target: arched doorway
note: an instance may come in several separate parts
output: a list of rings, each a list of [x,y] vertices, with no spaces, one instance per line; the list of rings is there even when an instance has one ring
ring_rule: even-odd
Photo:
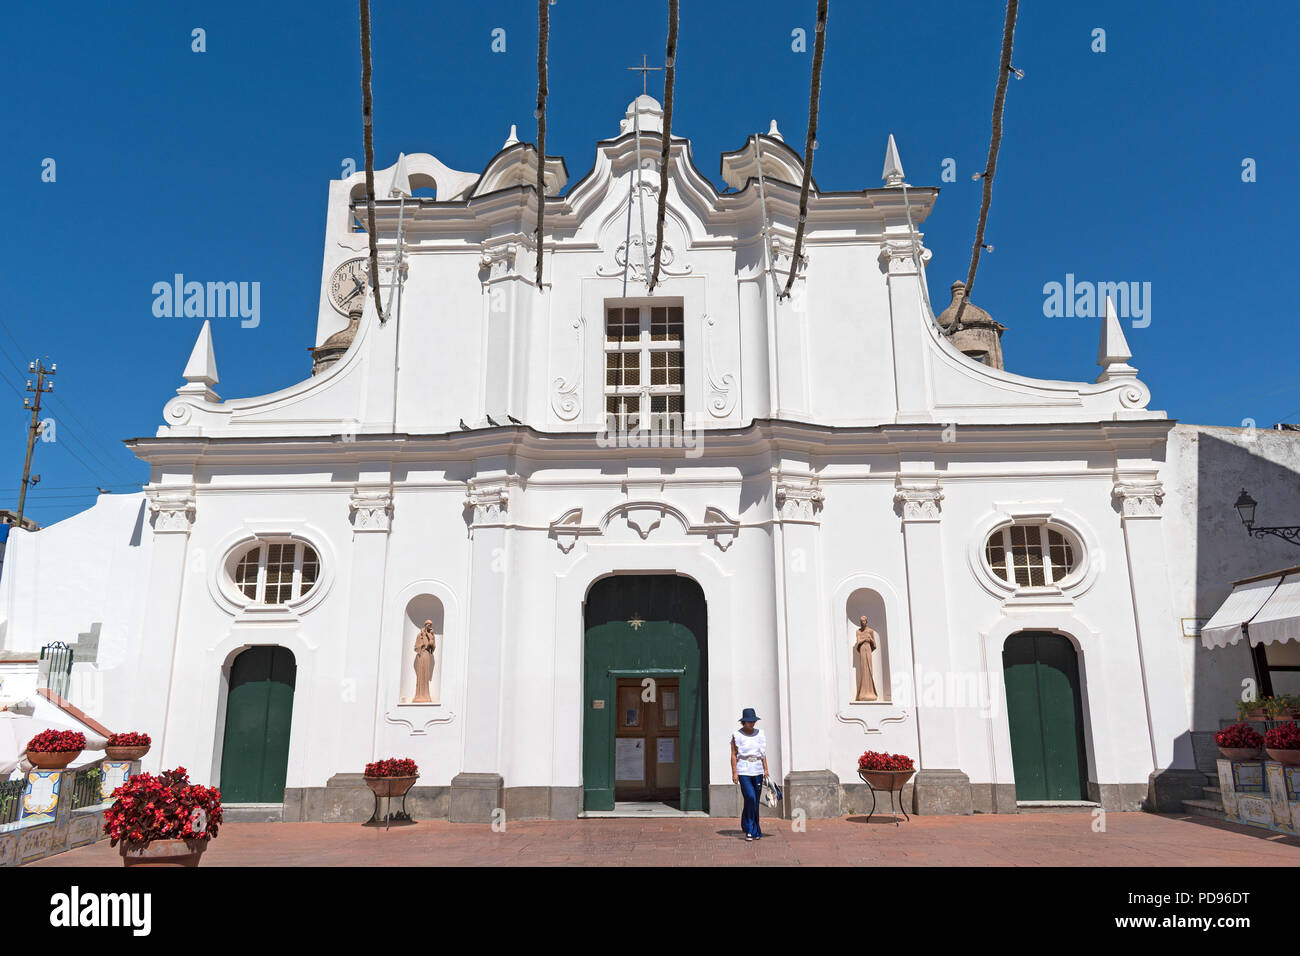
[[[584,810],[613,810],[616,801],[662,801],[683,810],[707,810],[707,613],[703,590],[689,577],[662,575],[614,575],[593,584],[585,601],[583,778]]]
[[[296,666],[293,652],[278,646],[255,646],[243,651],[232,661],[227,702],[220,784],[223,801],[229,803],[282,803],[285,790]]]
[[[1017,801],[1078,801],[1087,799],[1087,769],[1082,702],[1077,655],[1073,643],[1064,635],[1046,632],[1020,632],[1007,638],[1003,651],[1004,677]]]

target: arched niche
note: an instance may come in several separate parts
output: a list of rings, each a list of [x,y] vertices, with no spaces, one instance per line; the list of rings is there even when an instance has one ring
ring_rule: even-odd
[[[856,638],[860,617],[866,615],[869,625],[877,634],[877,647],[872,656],[872,668],[878,701],[887,702],[891,700],[889,643],[886,604],[880,593],[870,588],[858,588],[851,592],[846,602],[844,624],[845,634],[842,652],[846,655],[850,677],[850,701],[855,701],[857,697],[859,676],[855,650]]]
[[[440,689],[445,665],[445,614],[443,605],[438,597],[428,594],[418,594],[407,603],[401,622],[402,632],[400,692],[399,699],[401,703],[411,703],[415,693],[416,684],[415,661],[415,644],[417,636],[426,620],[432,621],[436,638],[435,642],[434,665],[430,682],[430,697],[435,704],[441,701]]]

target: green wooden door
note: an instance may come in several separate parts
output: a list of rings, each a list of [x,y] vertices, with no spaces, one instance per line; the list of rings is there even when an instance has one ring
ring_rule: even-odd
[[[220,785],[223,801],[229,803],[282,803],[285,789],[296,665],[292,652],[282,647],[261,646],[250,648],[239,655],[232,664],[227,705]]]
[[[690,579],[669,574],[607,577],[591,587],[585,606],[583,765],[584,808],[588,810],[614,809],[617,745],[616,721],[624,715],[619,712],[618,682],[654,680],[655,693],[675,693],[676,713],[659,698],[663,721],[676,720],[675,743],[661,745],[672,750],[679,778],[677,793],[680,809],[707,811],[707,652],[707,615],[703,591]],[[657,750],[660,745],[657,737],[644,742]],[[630,790],[626,777],[619,782],[622,793]]]
[[[1060,634],[1025,632],[1008,637],[1002,653],[1017,800],[1087,800],[1087,771],[1082,704],[1076,651],[1070,640]]]

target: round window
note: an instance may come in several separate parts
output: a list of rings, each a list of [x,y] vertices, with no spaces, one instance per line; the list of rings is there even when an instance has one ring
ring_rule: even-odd
[[[992,573],[1009,584],[1019,587],[1043,587],[1057,584],[1071,574],[1077,566],[1079,547],[1071,534],[1051,525],[1033,525],[1013,524],[994,531],[986,542],[985,558]]]
[[[319,559],[315,550],[302,542],[263,542],[253,546],[241,554],[233,568],[233,584],[246,600],[255,604],[278,605],[295,601],[307,595],[315,585],[319,575]]]

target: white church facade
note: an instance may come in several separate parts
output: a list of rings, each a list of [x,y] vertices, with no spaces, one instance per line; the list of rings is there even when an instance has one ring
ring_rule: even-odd
[[[1190,772],[1194,646],[1180,630],[1169,559],[1186,529],[1166,500],[1172,420],[1152,408],[1113,312],[1102,324],[1095,382],[1034,380],[959,349],[932,309],[920,229],[939,191],[906,185],[892,143],[882,188],[811,194],[802,257],[788,297],[802,161],[774,132],[722,157],[723,193],[695,169],[687,139],[672,137],[659,280],[651,291],[663,113],[647,95],[632,103],[617,137],[598,143],[592,170],[569,189],[564,161],[548,156],[541,288],[536,282],[537,152],[512,138],[480,174],[459,173],[420,153],[375,174],[382,317],[367,286],[364,174],[331,183],[313,375],[275,394],[223,400],[214,392],[221,341],[206,325],[156,436],[127,442],[152,470],[142,496],[106,501],[68,522],[68,547],[102,568],[93,592],[54,592],[31,564],[54,561],[60,527],[14,538],[3,587],[8,650],[54,639],[24,602],[55,600],[61,613],[101,622],[98,719],[154,736],[145,769],[183,765],[234,803],[282,805],[283,819],[334,819],[369,810],[360,770],[383,756],[413,757],[429,804],[454,820],[573,816],[646,799],[725,816],[739,811],[726,741],[744,707],[758,710],[789,811],[822,817],[861,807],[856,759],[867,749],[910,755],[919,769],[907,799],[920,813],[1013,812],[1024,802],[1090,801],[1113,810],[1163,804],[1159,781]],[[427,620],[435,637],[431,667],[417,675],[415,643]],[[856,646],[862,616],[877,636],[869,661]]]

